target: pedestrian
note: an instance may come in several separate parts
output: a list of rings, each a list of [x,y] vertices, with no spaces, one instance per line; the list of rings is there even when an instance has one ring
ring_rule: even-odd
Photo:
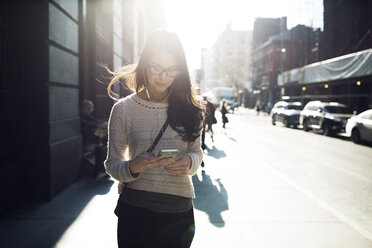
[[[210,136],[213,143],[214,141],[214,137],[213,124],[217,124],[217,120],[215,116],[215,112],[216,108],[212,102],[207,98],[205,96],[206,106],[206,112],[205,116],[206,122],[205,120],[206,126],[206,132],[210,133]]]
[[[83,146],[83,151],[86,152],[93,152],[95,148],[99,145],[100,141],[99,137],[96,136],[95,133],[98,129],[103,129],[107,128],[107,123],[98,121],[92,114],[94,110],[94,105],[92,101],[86,99],[82,102],[81,109],[81,124],[80,122],[82,136]]]
[[[256,105],[256,115],[258,116],[261,110],[260,104],[259,101]]]
[[[207,145],[205,143],[205,134],[209,132],[212,142],[214,142],[214,134],[213,130],[212,125],[217,123],[217,119],[215,117],[215,111],[216,109],[213,103],[210,100],[209,101],[205,95],[203,98],[204,101],[203,102],[205,106],[205,117],[204,119],[202,133],[201,137],[202,145],[201,145],[203,152],[206,148],[207,150]],[[202,161],[201,166],[204,167],[205,165],[204,161]]]
[[[220,109],[222,116],[222,121],[224,130],[226,127],[225,128],[226,123],[230,122],[229,121],[226,115],[227,115],[227,114],[229,110],[229,106],[227,104],[225,99],[222,99],[221,103],[220,104]]]
[[[261,110],[265,116],[266,113],[266,109],[267,111],[266,107],[266,103],[264,101],[261,105]]]
[[[269,116],[272,108],[272,104],[273,103],[269,102],[267,104],[267,112]]]
[[[211,138],[212,142],[214,142],[214,137],[213,124],[215,124],[217,123],[217,119],[215,117],[215,111],[216,109],[213,103],[208,99],[204,96],[203,98],[205,106],[205,118],[203,127],[202,138],[202,149],[204,150],[206,149],[205,138],[205,133],[209,133],[209,134]]]
[[[204,107],[201,101],[196,99],[196,93],[192,90],[190,77],[183,48],[177,35],[171,32],[160,30],[151,34],[145,44],[136,66],[132,67],[125,66],[118,72],[114,76],[108,87],[109,94],[112,98],[111,88],[114,83],[125,80],[126,84],[134,93],[118,101],[113,107],[110,114],[109,127],[108,154],[105,163],[107,173],[117,180],[122,182],[123,189],[119,188],[120,195],[115,211],[118,218],[117,235],[119,247],[190,247],[194,236],[195,227],[192,200],[195,196],[194,190],[190,176],[194,175],[201,163],[203,156],[200,140],[204,111]],[[179,154],[172,157],[164,157],[158,154],[161,149],[179,149]]]

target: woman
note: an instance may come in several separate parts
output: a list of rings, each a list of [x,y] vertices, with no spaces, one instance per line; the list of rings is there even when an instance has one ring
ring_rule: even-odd
[[[222,99],[221,103],[220,104],[220,109],[222,116],[222,121],[224,130],[226,128],[225,126],[227,122],[228,124],[228,119],[226,115],[228,113],[229,107],[227,104],[225,99]]]
[[[127,86],[136,92],[115,103],[112,109],[109,122],[109,130],[108,153],[105,163],[107,173],[117,180],[125,183],[124,189],[119,198],[117,207],[115,212],[118,216],[118,230],[117,234],[119,247],[190,247],[194,234],[194,221],[192,200],[195,196],[193,186],[189,176],[195,174],[202,160],[203,154],[200,145],[200,135],[203,119],[203,105],[195,99],[196,95],[192,92],[190,79],[183,48],[176,34],[162,30],[151,34],[143,49],[136,67],[124,67],[111,81],[108,88],[109,94],[112,98],[111,89],[112,85],[121,79],[125,79]],[[162,149],[179,149],[180,153],[175,157],[165,158],[157,154]],[[153,152],[147,152],[153,143],[166,120],[170,123],[164,132],[160,132],[161,137]]]

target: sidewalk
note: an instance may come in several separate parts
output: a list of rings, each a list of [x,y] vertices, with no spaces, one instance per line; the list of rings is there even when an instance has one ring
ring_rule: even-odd
[[[50,202],[42,203],[23,208],[13,215],[2,218],[0,222],[0,247],[9,248],[16,248],[33,247],[37,248],[58,247],[116,247],[116,228],[115,224],[116,220],[112,210],[117,197],[114,181],[101,175],[96,178],[83,178],[52,199]]]
[[[221,129],[216,127],[215,136],[216,143],[206,151],[205,164],[193,178],[196,196],[194,200],[196,228],[196,233],[192,246],[194,248],[222,247],[279,248],[371,248],[372,243],[333,215],[314,200],[262,162],[259,157],[248,152],[243,155],[233,135],[221,135]],[[118,197],[116,183],[111,179],[102,175],[95,178],[83,178],[50,201],[24,208],[13,215],[0,219],[0,247],[8,248],[53,247],[68,248],[103,247],[107,248],[116,247],[116,216],[112,213]]]
[[[250,186],[224,179],[225,184],[207,172],[202,172],[193,178],[197,196],[194,202],[195,207],[196,233],[192,248],[214,247],[294,247],[330,248],[355,247],[372,247],[371,243],[366,240],[315,203],[308,199],[273,175],[267,175],[268,171],[263,170],[257,170],[246,179],[250,181]],[[37,248],[58,247],[62,248],[103,247],[111,248],[116,247],[116,219],[113,213],[113,208],[117,197],[116,186],[111,179],[100,177],[96,179],[88,178],[82,179],[49,202],[21,210],[16,214],[0,221],[0,247],[9,248]],[[264,182],[259,182],[259,178],[264,174],[269,178]]]

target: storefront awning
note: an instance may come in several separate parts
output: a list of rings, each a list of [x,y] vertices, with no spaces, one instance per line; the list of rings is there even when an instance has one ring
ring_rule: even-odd
[[[358,52],[349,54],[315,63],[298,68],[288,71],[284,72],[284,78],[282,86],[286,86],[289,82],[292,84],[296,82],[300,84],[316,83],[340,80],[344,79],[361,77],[365,76],[372,75],[372,49],[369,49]]]

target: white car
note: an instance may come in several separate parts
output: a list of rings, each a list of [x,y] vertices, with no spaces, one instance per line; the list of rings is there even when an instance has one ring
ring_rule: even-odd
[[[370,109],[348,119],[345,130],[347,135],[349,136],[354,143],[360,143],[364,141],[372,142],[372,109]]]

